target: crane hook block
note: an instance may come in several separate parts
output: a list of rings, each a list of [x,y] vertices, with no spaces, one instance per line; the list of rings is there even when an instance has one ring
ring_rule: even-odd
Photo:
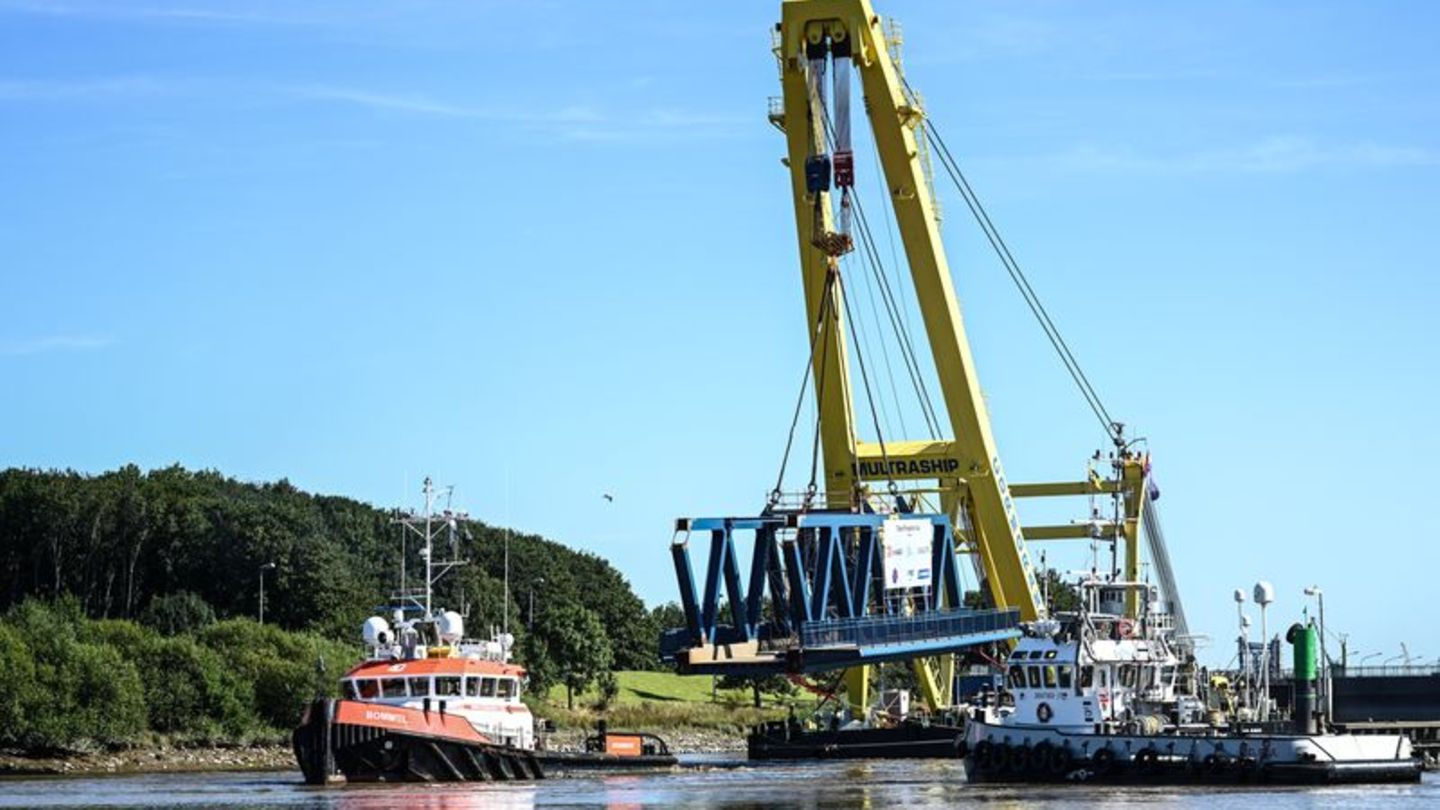
[[[849,188],[854,186],[854,161],[853,152],[846,150],[835,152],[834,159],[834,181],[837,188]]]
[[[805,163],[805,171],[807,190],[810,194],[815,194],[829,190],[831,183],[831,162],[828,154],[821,154],[808,157]]]

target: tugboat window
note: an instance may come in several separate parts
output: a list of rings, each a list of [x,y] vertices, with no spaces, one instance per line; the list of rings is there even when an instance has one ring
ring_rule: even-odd
[[[494,698],[496,694],[496,682],[495,678],[488,677],[481,680],[480,695],[482,697]]]
[[[364,679],[356,681],[360,699],[373,699],[379,696],[380,692],[379,687],[379,681],[372,679]]]
[[[381,681],[381,689],[382,697],[389,698],[402,698],[406,696],[406,685],[404,679],[385,679]]]
[[[1040,688],[1042,681],[1040,671],[1040,667],[1033,665],[1027,667],[1028,671],[1028,683],[1031,688]]]
[[[1020,689],[1025,687],[1025,681],[1024,668],[1020,666],[1012,666],[1010,669],[1009,686],[1013,689]]]
[[[344,682],[346,698],[354,699],[358,699],[358,694],[356,681],[352,680],[345,680]]]
[[[503,699],[508,699],[516,696],[516,684],[514,679],[506,678],[500,679],[499,686],[499,697]]]
[[[467,697],[474,697],[478,696],[480,678],[468,677],[463,680],[464,695]]]
[[[1132,665],[1122,665],[1120,669],[1120,681],[1123,686],[1129,688],[1134,688],[1136,683],[1136,668]]]
[[[439,696],[460,696],[461,692],[460,678],[456,677],[437,677],[435,680],[435,693]]]
[[[1094,681],[1094,667],[1090,665],[1086,665],[1081,668],[1080,683],[1080,688],[1092,688]]]
[[[1057,684],[1057,677],[1056,668],[1052,665],[1048,665],[1043,668],[1044,682],[1045,687],[1051,689],[1055,688]]]
[[[1058,678],[1059,686],[1064,689],[1070,689],[1072,685],[1072,667],[1067,665],[1063,665],[1058,668]]]
[[[424,697],[430,694],[430,678],[409,678],[410,695],[414,697]]]

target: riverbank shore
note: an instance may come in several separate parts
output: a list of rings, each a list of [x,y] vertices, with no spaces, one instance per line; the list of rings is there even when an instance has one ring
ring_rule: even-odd
[[[271,770],[294,767],[294,755],[289,745],[271,745],[194,747],[151,746],[91,752],[35,756],[13,751],[0,751],[0,776],[80,776],[131,773],[147,773],[264,770]]]
[[[289,745],[273,744],[257,744],[242,746],[150,746],[71,754],[34,756],[15,751],[0,751],[0,776],[87,776],[117,774],[211,772],[290,769],[295,767],[294,753]],[[726,753],[743,752],[745,748],[743,735],[703,728],[670,730],[660,733],[676,754]],[[578,729],[567,729],[550,735],[549,748],[559,751],[580,751],[584,738],[594,732]]]

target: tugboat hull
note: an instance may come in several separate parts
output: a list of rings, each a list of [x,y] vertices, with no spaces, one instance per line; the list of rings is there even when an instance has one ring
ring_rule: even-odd
[[[1163,736],[1070,734],[1051,729],[1003,727],[974,723],[967,735],[963,758],[969,782],[1016,783],[1070,782],[1164,784],[1294,784],[1403,783],[1420,781],[1423,764],[1411,754],[1409,741],[1402,737],[1361,738],[1345,735]]]
[[[478,733],[464,720],[443,714],[330,699],[316,699],[308,707],[292,739],[297,762],[308,784],[321,785],[348,781],[367,782],[419,781],[423,782],[526,780],[544,778],[544,771],[533,752],[491,742]]]

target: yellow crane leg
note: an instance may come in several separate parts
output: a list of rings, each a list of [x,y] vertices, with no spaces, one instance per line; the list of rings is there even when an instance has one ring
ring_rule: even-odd
[[[866,721],[869,705],[868,696],[869,692],[870,666],[851,667],[845,671],[843,678],[849,707],[852,719]]]
[[[955,655],[944,655],[936,657],[914,659],[911,663],[919,685],[922,699],[931,713],[936,713],[952,704],[952,685],[954,681],[955,663]]]

